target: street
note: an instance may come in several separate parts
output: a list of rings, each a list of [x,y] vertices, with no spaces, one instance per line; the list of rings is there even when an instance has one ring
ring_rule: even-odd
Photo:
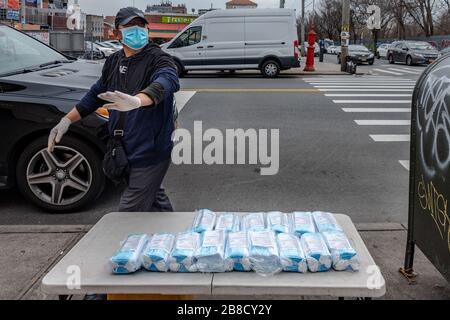
[[[280,129],[280,170],[276,176],[261,176],[256,165],[188,165],[172,166],[165,181],[165,187],[176,211],[191,211],[201,207],[220,211],[323,210],[348,214],[356,222],[406,222],[408,210],[409,144],[410,106],[413,87],[424,67],[391,66],[386,60],[376,60],[375,66],[359,66],[357,71],[373,74],[361,76],[301,76],[286,74],[276,79],[262,79],[258,73],[223,74],[212,72],[192,74],[182,79],[182,92],[177,96],[181,127],[192,131],[194,121],[202,121],[204,129]],[[26,224],[74,224],[78,225],[93,224],[105,214],[116,210],[121,190],[109,185],[99,200],[82,212],[64,215],[54,215],[45,213],[23,200],[16,190],[0,190],[1,223],[13,225]],[[326,55],[325,61],[336,63],[336,56]]]

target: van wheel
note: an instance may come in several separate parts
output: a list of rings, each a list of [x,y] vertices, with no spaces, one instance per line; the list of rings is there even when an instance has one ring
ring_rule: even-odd
[[[406,65],[411,66],[413,65],[412,58],[411,56],[407,56],[406,61]]]
[[[184,69],[181,63],[177,61],[175,61],[175,64],[177,69],[178,77],[181,78],[187,73]]]
[[[269,61],[264,62],[261,67],[261,72],[264,77],[271,78],[277,77],[280,71],[280,68],[277,62],[272,60],[267,60]]]

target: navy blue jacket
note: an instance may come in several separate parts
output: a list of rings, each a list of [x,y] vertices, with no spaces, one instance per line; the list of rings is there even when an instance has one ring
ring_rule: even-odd
[[[126,112],[123,143],[131,166],[140,168],[156,164],[169,159],[173,148],[172,135],[174,130],[173,107],[174,93],[180,89],[179,81],[175,65],[171,57],[162,51],[157,45],[150,43],[142,51],[135,55],[127,58],[122,50],[110,56],[106,61],[103,69],[101,78],[92,86],[90,90],[76,106],[78,111],[83,118],[108,102],[98,99],[98,94],[108,91],[119,91],[132,95],[136,95],[153,84],[163,88],[164,97],[155,105]],[[120,112],[111,109],[109,119],[109,131],[111,136],[118,123]]]

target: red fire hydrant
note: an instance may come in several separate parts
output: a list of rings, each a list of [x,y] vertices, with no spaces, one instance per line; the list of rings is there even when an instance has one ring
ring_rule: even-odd
[[[304,71],[311,71],[309,72],[315,71],[314,64],[315,44],[316,37],[316,33],[312,30],[311,30],[308,35],[308,44],[309,44],[307,52],[307,58],[306,65],[304,69]]]

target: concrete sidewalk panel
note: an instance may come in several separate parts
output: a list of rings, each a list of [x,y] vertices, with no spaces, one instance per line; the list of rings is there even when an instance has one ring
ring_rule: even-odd
[[[2,245],[0,248],[0,256],[5,257],[0,260],[0,297],[1,300],[20,299],[23,294],[32,286],[54,261],[63,254],[66,247],[77,235],[71,234],[47,234],[0,234],[0,242]]]

